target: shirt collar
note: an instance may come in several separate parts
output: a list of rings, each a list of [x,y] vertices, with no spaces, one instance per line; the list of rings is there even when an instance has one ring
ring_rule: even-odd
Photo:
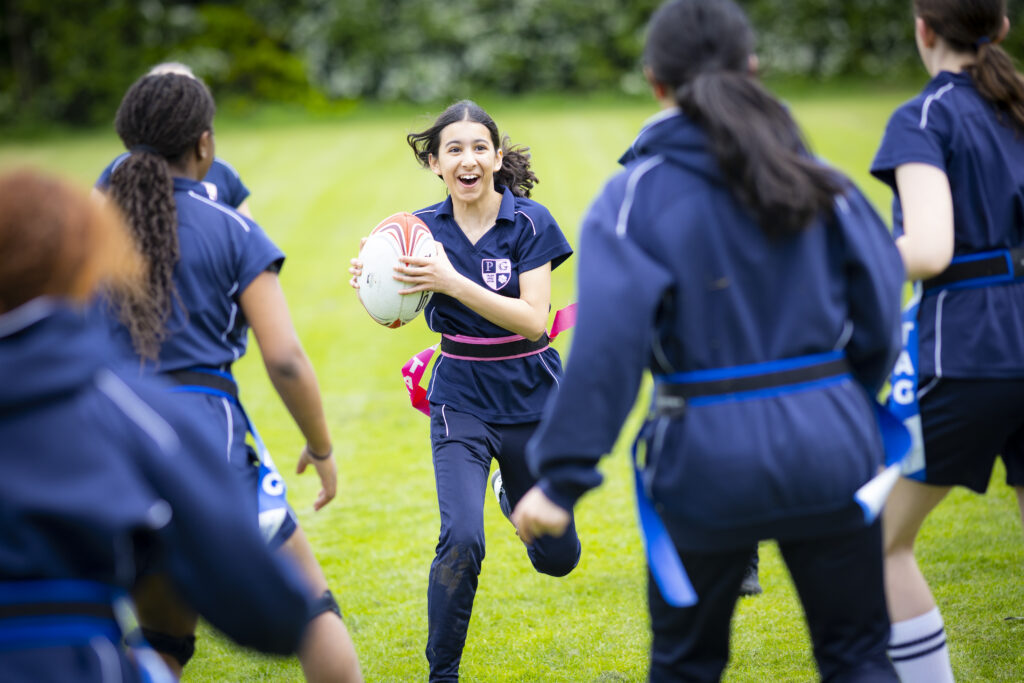
[[[180,177],[173,177],[173,187],[175,192],[180,192],[195,191],[204,197],[209,198],[206,188],[202,182],[190,178]]]
[[[510,189],[500,184],[499,186],[502,192],[502,198],[498,214],[496,219],[496,223],[502,221],[514,222],[516,207],[515,209],[516,198]],[[450,194],[437,210],[436,215],[454,217],[452,199]]]
[[[647,119],[643,124],[640,131],[628,149],[624,152],[618,161],[622,166],[639,157],[639,151],[641,148],[641,142],[648,132],[658,125],[665,121],[681,116],[683,111],[678,107],[670,107],[661,110]]]

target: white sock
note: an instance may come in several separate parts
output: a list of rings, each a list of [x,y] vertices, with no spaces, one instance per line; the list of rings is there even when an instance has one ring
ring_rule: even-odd
[[[892,623],[888,652],[890,658],[902,683],[953,683],[954,679],[951,667],[942,617],[937,607],[924,614],[904,621]]]

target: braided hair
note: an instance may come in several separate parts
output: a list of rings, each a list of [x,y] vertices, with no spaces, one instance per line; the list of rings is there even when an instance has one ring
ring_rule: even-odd
[[[205,85],[197,79],[179,74],[146,75],[135,82],[124,96],[115,118],[115,128],[130,154],[111,174],[110,195],[123,212],[146,266],[145,288],[137,292],[126,290],[111,293],[120,319],[130,332],[135,350],[144,359],[154,360],[158,357],[160,345],[166,335],[166,326],[176,294],[173,283],[173,270],[179,259],[176,209],[173,194],[173,183],[169,162],[176,163],[195,147],[204,132],[211,131],[215,108],[213,98]]]
[[[495,190],[500,185],[508,187],[515,196],[529,197],[533,186],[540,181],[530,168],[530,160],[529,147],[512,145],[509,136],[500,136],[496,123],[481,107],[471,100],[462,100],[451,105],[439,115],[433,126],[419,133],[410,133],[407,137],[407,141],[421,166],[429,169],[431,156],[438,157],[442,131],[449,125],[461,121],[470,121],[482,124],[488,129],[495,150],[501,150],[503,155],[501,168],[494,174]]]

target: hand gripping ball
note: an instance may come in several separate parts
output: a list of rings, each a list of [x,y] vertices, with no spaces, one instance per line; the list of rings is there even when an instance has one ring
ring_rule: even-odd
[[[394,279],[394,268],[400,265],[399,256],[432,257],[436,252],[433,238],[429,229],[420,219],[408,213],[400,212],[386,218],[377,225],[367,238],[359,254],[363,267],[361,275],[357,278],[359,299],[371,317],[377,322],[390,328],[400,327],[415,318],[430,300],[432,292],[426,291],[403,295],[397,292],[410,286]]]

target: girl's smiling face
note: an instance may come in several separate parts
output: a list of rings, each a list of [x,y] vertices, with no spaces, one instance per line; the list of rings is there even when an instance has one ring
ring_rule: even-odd
[[[494,148],[489,129],[481,123],[465,120],[450,124],[442,130],[437,156],[431,155],[429,161],[431,170],[441,177],[453,199],[469,204],[476,202],[494,191],[494,173],[502,167],[502,151]]]

